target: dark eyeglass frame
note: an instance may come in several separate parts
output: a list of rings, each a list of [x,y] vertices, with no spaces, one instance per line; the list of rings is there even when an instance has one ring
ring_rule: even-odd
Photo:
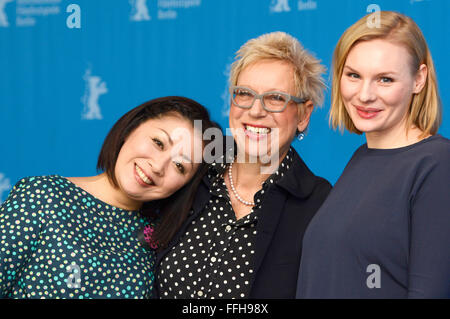
[[[249,88],[244,86],[230,86],[229,90],[233,104],[238,107],[245,109],[250,109],[258,98],[260,100],[264,110],[274,113],[279,113],[283,112],[286,108],[290,101],[300,104],[305,103],[308,99],[295,96],[289,94],[284,92],[278,91],[271,91],[260,94]],[[264,97],[271,94],[278,94],[284,96],[286,100],[284,107],[280,110],[274,110],[267,108],[264,102]],[[245,90],[253,94],[254,98],[250,105],[246,106],[238,105],[234,99],[233,91],[236,89],[240,89]]]

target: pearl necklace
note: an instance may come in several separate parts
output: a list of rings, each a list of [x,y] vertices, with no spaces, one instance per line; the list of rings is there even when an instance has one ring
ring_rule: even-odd
[[[232,175],[232,168],[233,162],[231,162],[229,167],[228,172],[230,183],[231,188],[234,195],[238,201],[247,206],[255,206],[255,204],[254,202],[246,201],[238,194],[234,186]]]

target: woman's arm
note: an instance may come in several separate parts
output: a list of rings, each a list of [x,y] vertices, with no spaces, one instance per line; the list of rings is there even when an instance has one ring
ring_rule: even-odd
[[[450,180],[450,154],[447,154],[446,158],[434,163],[424,178],[411,204],[411,229],[409,271],[409,298],[450,298]]]
[[[42,205],[40,196],[32,186],[28,179],[21,179],[14,187],[6,200],[0,207],[0,298],[8,298],[12,288],[17,284],[18,278],[35,248],[38,240],[41,225],[40,218],[40,212]]]

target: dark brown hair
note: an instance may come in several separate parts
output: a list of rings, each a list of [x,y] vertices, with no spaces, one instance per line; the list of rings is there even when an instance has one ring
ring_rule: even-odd
[[[176,96],[169,96],[151,100],[131,110],[121,117],[114,125],[108,134],[104,142],[98,158],[97,169],[105,172],[113,185],[118,188],[118,184],[115,175],[115,166],[120,151],[124,143],[130,134],[143,123],[150,119],[159,118],[171,114],[176,114],[190,121],[194,127],[194,120],[202,120],[202,134],[209,128],[216,127],[220,127],[210,119],[207,109],[203,106],[195,101],[188,98]],[[189,182],[168,198],[144,203],[141,209],[141,214],[150,218],[155,221],[157,225],[152,237],[152,241],[158,244],[158,248],[162,248],[166,246],[172,237],[178,230],[186,218],[192,205],[196,192],[198,186],[207,168],[207,164],[203,161],[200,165],[197,172]],[[142,233],[138,236],[142,239]]]

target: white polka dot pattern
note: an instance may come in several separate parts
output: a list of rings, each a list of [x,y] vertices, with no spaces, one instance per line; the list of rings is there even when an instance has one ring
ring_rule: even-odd
[[[231,204],[229,194],[224,181],[223,176],[227,168],[226,164],[213,163],[208,176],[211,182],[210,193],[210,200],[206,206],[191,223],[177,245],[172,248],[162,260],[159,266],[158,278],[160,298],[224,298],[228,299],[241,298],[248,298],[250,292],[253,275],[253,261],[257,236],[257,229],[258,215],[264,202],[264,197],[270,185],[280,180],[288,169],[292,160],[292,148],[276,172],[269,177],[263,185],[262,189],[255,194],[254,198],[256,205],[250,214],[237,221]]]

